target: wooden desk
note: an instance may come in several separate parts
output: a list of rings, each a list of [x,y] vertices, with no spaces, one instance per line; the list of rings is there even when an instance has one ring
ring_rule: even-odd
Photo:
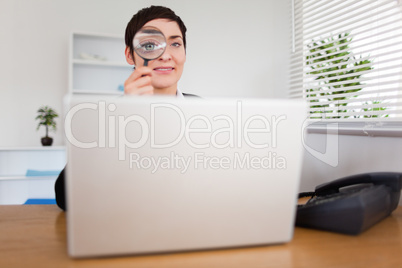
[[[209,251],[156,255],[75,260],[68,257],[66,246],[66,232],[65,213],[60,211],[55,205],[30,205],[23,206],[17,205],[15,206],[0,206],[0,267],[10,268],[15,267],[114,267],[209,267],[242,267],[246,268],[253,267],[361,267],[402,267],[402,207],[400,207],[389,217],[359,236],[351,236],[300,228],[296,228],[294,238],[290,243],[278,245]]]

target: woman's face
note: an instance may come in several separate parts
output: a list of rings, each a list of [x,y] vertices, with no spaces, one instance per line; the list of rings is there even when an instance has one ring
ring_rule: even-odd
[[[182,74],[186,57],[182,34],[178,25],[175,21],[170,21],[166,19],[156,19],[146,23],[144,26],[150,26],[158,28],[165,36],[167,43],[166,50],[162,56],[154,60],[148,61],[148,67],[152,69],[152,85],[156,90],[161,89],[175,89],[168,91],[176,93],[177,85]],[[144,65],[144,60],[134,53],[134,62],[137,67]]]

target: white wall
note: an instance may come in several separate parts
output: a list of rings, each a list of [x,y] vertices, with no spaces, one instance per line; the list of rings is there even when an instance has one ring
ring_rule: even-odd
[[[126,25],[134,13],[141,8],[153,4],[160,4],[172,8],[184,21],[188,29],[187,61],[180,87],[182,91],[206,96],[267,97],[284,97],[287,83],[290,28],[290,1],[264,0],[205,0],[201,1],[179,0],[152,1],[140,0],[73,0],[65,1],[43,0],[1,0],[0,5],[2,12],[0,19],[1,60],[0,71],[0,146],[38,146],[45,130],[36,131],[35,112],[41,105],[49,105],[62,113],[62,98],[68,90],[68,44],[71,31],[110,33],[123,35]],[[58,131],[52,134],[55,139],[54,145],[63,145],[62,127]],[[60,118],[57,125],[61,126]]]

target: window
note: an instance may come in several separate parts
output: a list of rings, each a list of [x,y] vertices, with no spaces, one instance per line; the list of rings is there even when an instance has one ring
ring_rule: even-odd
[[[331,122],[335,120],[344,122],[351,121],[355,122],[368,121],[393,121],[402,120],[402,0],[293,0],[293,51],[291,61],[291,78],[289,92],[290,98],[305,98],[309,102],[311,119],[318,119]]]

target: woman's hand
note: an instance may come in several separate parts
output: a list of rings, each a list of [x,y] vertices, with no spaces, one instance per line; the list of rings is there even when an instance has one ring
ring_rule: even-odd
[[[152,82],[152,69],[148,67],[142,66],[140,67],[135,69],[125,82],[124,85],[124,93],[126,94],[137,95],[153,95],[154,93],[154,89],[151,82]]]

